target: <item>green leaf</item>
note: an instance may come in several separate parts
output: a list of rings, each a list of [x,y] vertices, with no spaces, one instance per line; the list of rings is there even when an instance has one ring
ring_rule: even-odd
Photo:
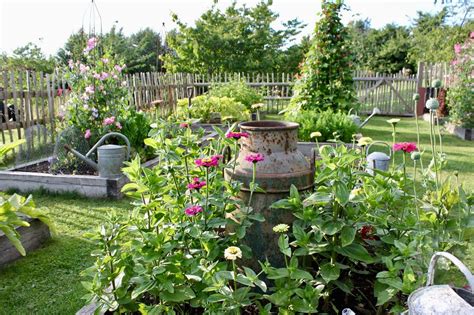
[[[350,194],[350,192],[345,184],[341,182],[337,181],[334,183],[335,199],[340,205],[345,206],[349,200]]]
[[[313,280],[313,276],[308,272],[300,269],[296,269],[296,270],[291,271],[290,276],[291,279],[300,280],[309,280],[309,281]]]
[[[377,306],[382,305],[389,301],[393,296],[395,296],[398,291],[399,290],[397,290],[393,288],[388,288],[383,291],[379,292],[378,296],[377,297]]]
[[[370,255],[366,249],[366,248],[359,244],[353,243],[345,247],[339,247],[335,249],[338,253],[347,257],[360,261],[367,263],[372,263],[375,261],[374,260]]]
[[[350,226],[344,226],[342,230],[341,231],[341,245],[344,247],[350,245],[354,240],[356,234],[356,230],[354,227]]]
[[[324,234],[329,235],[333,235],[340,231],[344,225],[345,224],[341,221],[327,221],[322,225],[321,230]]]
[[[278,245],[281,252],[285,255],[289,257],[291,257],[291,250],[289,246],[289,242],[288,237],[286,234],[281,234],[278,240]]]
[[[165,291],[161,292],[160,297],[162,299],[165,301],[172,302],[181,302],[189,300],[194,298],[195,297],[195,293],[194,292],[191,288],[187,287],[182,287],[178,288],[175,288],[174,293],[172,293]]]
[[[138,286],[132,291],[131,296],[132,299],[135,299],[151,289],[155,286],[155,281],[151,280],[148,280]]]
[[[303,201],[303,206],[306,207],[313,205],[324,205],[331,201],[332,197],[330,193],[324,192],[316,192],[311,195]]]
[[[320,266],[320,273],[323,279],[327,282],[333,281],[338,279],[340,274],[340,270],[338,266],[330,263],[327,263]]]

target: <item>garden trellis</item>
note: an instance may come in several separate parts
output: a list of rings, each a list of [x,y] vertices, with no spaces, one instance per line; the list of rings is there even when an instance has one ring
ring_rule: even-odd
[[[56,123],[63,113],[69,92],[67,84],[60,70],[50,74],[24,70],[2,70],[0,74],[0,102],[4,104],[0,126],[0,138],[3,143],[9,143],[18,139],[26,139],[27,143],[18,150],[22,159],[28,161],[38,157],[38,153],[46,156],[51,153],[56,135]],[[258,90],[263,94],[267,112],[276,114],[285,108],[293,94],[294,75],[289,73],[223,73],[219,74],[155,73],[148,72],[128,75],[126,79],[131,97],[131,103],[138,110],[150,111],[159,116],[165,116],[175,111],[178,98],[187,98],[191,90],[194,97],[206,93],[212,85],[237,80],[245,80],[249,86]],[[378,107],[384,115],[413,115],[413,105],[410,97],[421,88],[429,86],[432,80],[441,79],[447,87],[450,68],[448,64],[419,63],[417,75],[406,75],[401,72],[397,74],[381,74],[358,70],[354,74],[354,84],[358,98],[362,105],[361,112],[370,112],[374,107]],[[11,111],[7,110],[9,105],[13,105]]]

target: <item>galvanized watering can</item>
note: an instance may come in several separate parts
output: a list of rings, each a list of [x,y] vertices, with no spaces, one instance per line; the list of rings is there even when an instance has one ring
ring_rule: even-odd
[[[87,153],[85,156],[68,145],[63,146],[67,150],[99,172],[99,176],[105,178],[116,178],[122,175],[121,169],[124,161],[128,160],[130,155],[130,143],[127,137],[120,133],[114,132],[110,132],[102,137]],[[126,151],[123,146],[110,144],[108,145],[100,145],[107,139],[112,136],[121,137],[125,142],[127,146]],[[90,159],[89,156],[97,149],[98,155],[98,159],[97,163]]]
[[[366,152],[367,168],[367,172],[372,175],[374,174],[373,169],[377,169],[379,170],[386,171],[388,170],[392,152],[390,145],[384,142],[378,141],[376,141],[367,146]],[[389,155],[386,154],[382,152],[373,152],[369,154],[369,150],[373,144],[382,144],[388,147],[389,151]]]
[[[451,254],[446,252],[436,252],[431,259],[428,270],[428,278],[426,287],[421,288],[413,292],[408,299],[408,310],[402,314],[406,315],[446,315],[450,314],[463,315],[474,314],[474,277],[467,267],[461,261]],[[436,263],[440,257],[447,258],[463,273],[467,280],[471,290],[459,288],[453,288],[448,285],[433,285]]]

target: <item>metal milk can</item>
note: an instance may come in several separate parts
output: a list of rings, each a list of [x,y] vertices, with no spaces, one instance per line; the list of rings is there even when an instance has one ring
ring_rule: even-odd
[[[123,162],[129,159],[130,153],[130,143],[127,137],[120,133],[114,132],[110,132],[105,135],[89,150],[85,156],[67,145],[64,146],[66,150],[72,153],[77,157],[85,162],[99,172],[99,176],[105,178],[116,178],[122,175]],[[112,136],[119,137],[123,139],[127,145],[126,149],[124,146],[111,144],[107,145],[100,145],[105,142],[105,140]],[[90,159],[89,156],[97,149],[98,155],[98,159],[97,163]]]
[[[388,171],[391,157],[392,153],[390,145],[384,142],[378,141],[376,141],[367,146],[366,152],[367,168],[367,172],[372,175],[374,174],[373,169],[376,169],[384,171]],[[369,154],[370,147],[374,144],[382,144],[388,147],[389,151],[389,155],[386,154],[382,152],[373,152]]]
[[[245,160],[246,155],[259,153],[264,155],[264,160],[256,163],[256,177],[255,181],[265,192],[254,192],[251,206],[255,213],[261,213],[265,218],[265,222],[255,222],[247,231],[244,243],[252,248],[254,260],[248,263],[260,270],[257,260],[263,261],[267,259],[275,266],[284,266],[284,260],[278,248],[278,235],[271,229],[276,225],[281,223],[292,224],[293,216],[288,210],[269,208],[273,203],[288,196],[291,185],[295,185],[299,191],[312,189],[314,182],[314,161],[308,161],[302,153],[297,150],[297,134],[299,125],[293,122],[279,121],[252,121],[239,124],[241,131],[249,134],[249,138],[241,138],[241,147],[237,160],[237,164],[234,174],[231,168],[225,168],[225,180],[235,179],[243,183],[239,197],[247,205],[250,195],[250,185],[253,174],[253,164]]]
[[[436,252],[431,259],[428,270],[428,278],[426,286],[418,289],[411,294],[408,299],[408,304],[409,310],[403,313],[410,315],[449,315],[453,314],[460,315],[470,315],[474,314],[474,277],[467,267],[457,258],[451,254],[446,252]],[[448,285],[433,285],[436,263],[440,257],[447,258],[463,273],[467,280],[471,290],[457,288],[453,288]]]

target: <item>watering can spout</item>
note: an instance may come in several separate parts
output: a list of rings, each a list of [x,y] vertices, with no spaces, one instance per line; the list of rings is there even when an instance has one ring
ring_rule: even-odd
[[[68,145],[67,144],[63,146],[65,149],[75,155],[75,156],[83,161],[96,170],[99,170],[98,164],[85,156],[76,150],[72,148]]]

